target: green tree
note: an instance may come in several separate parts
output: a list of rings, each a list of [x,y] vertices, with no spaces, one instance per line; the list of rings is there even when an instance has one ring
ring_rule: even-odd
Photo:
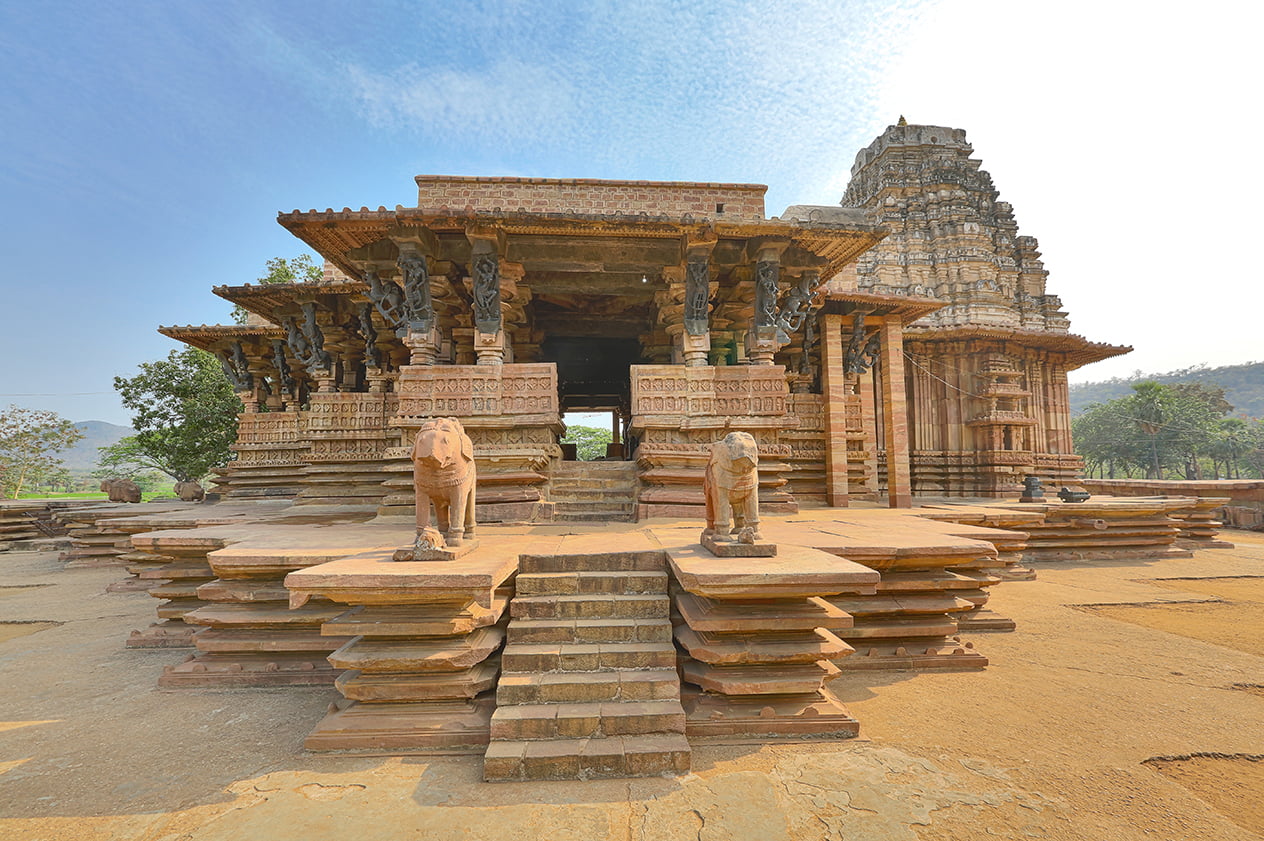
[[[139,374],[131,378],[114,377],[114,388],[119,392],[123,405],[134,412],[132,424],[137,433],[113,446],[102,448],[101,465],[135,464],[140,467],[156,469],[178,481],[200,481],[215,467],[225,464],[230,458],[229,447],[235,438],[237,414],[242,408],[218,361],[212,354],[193,348],[172,351],[165,360],[141,363]]]
[[[582,461],[589,461],[606,457],[606,445],[612,441],[611,430],[579,425],[568,426],[565,437],[561,439],[563,443],[573,443],[577,445],[577,458]]]
[[[288,259],[278,257],[266,261],[266,273],[256,280],[261,284],[298,283],[317,281],[323,277],[323,268],[316,265],[309,254],[302,254],[296,257]],[[234,304],[231,317],[235,324],[245,324],[249,313],[241,305]]]
[[[71,446],[83,437],[71,422],[50,411],[27,409],[11,404],[0,416],[0,491],[6,497],[15,499],[34,480],[54,475],[63,466],[56,453]]]

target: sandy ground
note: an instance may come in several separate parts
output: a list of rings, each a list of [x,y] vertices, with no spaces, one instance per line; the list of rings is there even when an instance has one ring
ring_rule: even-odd
[[[302,752],[301,740],[336,695],[332,688],[260,690],[157,690],[161,667],[184,658],[183,651],[125,651],[126,634],[151,622],[154,600],[141,593],[105,593],[119,569],[62,569],[53,554],[0,554],[0,839],[207,841],[214,839],[546,839],[550,841],[782,839],[1260,839],[1264,828],[1264,535],[1228,532],[1238,549],[1200,551],[1194,558],[1147,562],[1042,565],[1039,581],[1006,583],[995,589],[991,607],[1018,620],[1018,632],[972,635],[992,664],[984,673],[848,673],[832,684],[862,724],[862,739],[834,743],[695,747],[694,773],[684,778],[580,783],[483,784],[478,757],[407,758],[324,756]]]

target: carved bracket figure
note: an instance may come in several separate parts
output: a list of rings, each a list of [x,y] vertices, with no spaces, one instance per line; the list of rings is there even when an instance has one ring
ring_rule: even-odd
[[[685,331],[692,336],[699,336],[705,334],[709,328],[708,318],[710,293],[710,274],[708,258],[704,255],[689,257],[686,266],[684,320]]]
[[[502,326],[501,299],[498,256],[493,253],[485,253],[473,257],[473,296],[475,325],[481,333],[491,334],[499,332]]]
[[[332,363],[331,357],[324,349],[324,337],[316,318],[316,303],[309,302],[302,304],[304,319],[302,326],[298,325],[294,317],[284,318],[289,347],[297,360],[307,368],[309,374],[315,376],[319,374],[328,374]]]
[[[759,260],[756,265],[755,323],[757,327],[770,327],[776,325],[777,315],[777,303],[780,268],[779,263],[771,260]]]
[[[876,362],[880,353],[880,332],[874,332],[866,338],[865,317],[864,312],[855,312],[853,319],[853,326],[850,341],[844,357],[844,372],[848,374],[862,374],[868,371]]]
[[[391,329],[397,329],[401,328],[405,319],[404,293],[394,281],[381,279],[376,270],[369,269],[364,275],[364,279],[369,285],[368,297]]]
[[[381,354],[377,344],[377,331],[372,319],[373,305],[366,303],[361,305],[358,312],[358,331],[364,339],[364,359],[366,367],[381,368]]]
[[[778,329],[778,341],[784,344],[789,342],[789,335],[798,331],[808,317],[811,303],[821,283],[819,272],[804,272],[788,294],[784,307],[776,315],[776,325]]]
[[[247,360],[240,342],[233,342],[229,349],[218,354],[223,371],[232,385],[235,392],[247,392],[253,389],[254,381],[249,369]]]
[[[286,342],[276,338],[272,341],[273,357],[273,363],[278,373],[277,381],[282,392],[292,397],[296,395],[294,378],[285,353]]]
[[[404,316],[410,329],[420,333],[428,333],[435,327],[435,316],[426,261],[424,257],[416,254],[408,254],[399,257],[399,265],[404,275]]]
[[[751,528],[750,538],[759,540],[758,487],[758,454],[757,443],[751,434],[743,432],[731,432],[713,445],[704,476],[704,491],[706,502],[706,528],[703,534],[704,543],[709,536],[716,542],[730,542],[745,529]]]
[[[477,540],[471,540],[475,530],[475,506],[476,472],[472,442],[457,418],[434,418],[423,422],[415,437],[411,455],[414,471],[414,483],[416,495],[416,541],[413,547],[396,553],[396,559],[421,560],[452,559],[477,546]],[[431,525],[430,508],[432,503],[435,509],[437,530]]]

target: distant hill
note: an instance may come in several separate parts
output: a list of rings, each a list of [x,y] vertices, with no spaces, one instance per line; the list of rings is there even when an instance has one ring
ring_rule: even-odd
[[[1264,419],[1264,362],[1251,362],[1246,364],[1213,368],[1197,367],[1160,374],[1137,374],[1129,378],[1117,378],[1101,382],[1070,385],[1070,403],[1072,414],[1076,415],[1091,404],[1106,402],[1130,394],[1132,384],[1149,380],[1165,384],[1196,383],[1224,388],[1226,399],[1235,407],[1232,414]]]
[[[98,448],[115,444],[124,437],[136,434],[134,429],[105,422],[92,420],[73,424],[85,437],[72,447],[58,454],[65,465],[72,473],[89,472],[97,468]]]

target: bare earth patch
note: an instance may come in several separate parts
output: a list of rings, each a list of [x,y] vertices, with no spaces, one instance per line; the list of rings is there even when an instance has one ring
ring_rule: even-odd
[[[15,639],[57,626],[61,624],[56,622],[0,622],[0,644]]]
[[[1224,601],[1157,603],[1118,605],[1086,605],[1079,608],[1101,616],[1222,646],[1253,655],[1264,655],[1264,577],[1225,577],[1196,579],[1163,579],[1146,582],[1157,586],[1181,592],[1207,595]]]
[[[1245,755],[1197,754],[1183,757],[1154,757],[1143,762],[1169,779],[1179,784],[1210,805],[1236,825],[1257,833],[1264,834],[1264,756]]]

